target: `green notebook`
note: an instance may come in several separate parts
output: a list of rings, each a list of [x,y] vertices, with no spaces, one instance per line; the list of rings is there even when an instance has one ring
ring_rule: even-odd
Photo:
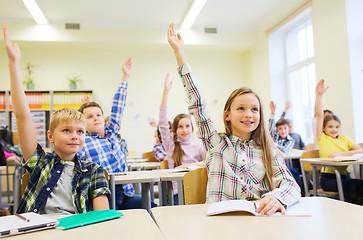
[[[55,227],[65,230],[90,224],[104,221],[121,217],[124,215],[120,212],[115,210],[99,210],[97,211],[92,211],[84,213],[77,214],[70,216],[58,219],[59,224]]]

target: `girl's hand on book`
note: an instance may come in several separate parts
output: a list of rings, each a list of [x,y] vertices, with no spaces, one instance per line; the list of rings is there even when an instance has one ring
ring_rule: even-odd
[[[340,157],[345,156],[344,152],[336,152],[334,153],[333,153],[328,156],[329,158]]]
[[[259,201],[259,206],[256,212],[261,214],[263,215],[267,215],[269,216],[276,212],[281,212],[282,215],[286,214],[285,213],[285,208],[277,198],[271,195],[268,195],[264,197]]]

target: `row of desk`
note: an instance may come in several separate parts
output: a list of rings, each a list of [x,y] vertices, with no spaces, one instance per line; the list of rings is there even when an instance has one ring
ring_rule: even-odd
[[[166,239],[256,239],[279,239],[283,240],[300,239],[327,239],[332,240],[345,239],[354,240],[363,238],[363,207],[336,200],[318,197],[307,197],[300,200],[303,207],[311,216],[254,216],[243,213],[232,213],[214,216],[205,216],[209,205],[205,204],[156,207],[151,210],[152,217],[144,210],[128,210],[120,211],[124,214],[121,218],[68,230],[51,229],[22,235],[13,238],[24,240],[29,239],[46,240],[71,239]]]

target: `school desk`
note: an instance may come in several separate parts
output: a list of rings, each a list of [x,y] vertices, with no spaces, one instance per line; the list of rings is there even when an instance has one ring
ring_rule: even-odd
[[[159,207],[151,209],[153,217],[166,239],[254,239],[258,240],[275,239],[284,240],[299,239],[304,240],[309,239],[320,240],[327,239],[331,240],[340,239],[347,239],[352,240],[363,238],[363,207],[340,201],[321,197],[309,197],[301,199],[301,204],[312,215],[303,217],[291,216],[255,216],[242,213],[231,213],[222,215],[210,216],[205,216],[210,204],[204,204],[173,206]]]
[[[288,166],[293,167],[292,160],[293,159],[295,159],[300,160],[302,157],[302,153],[305,151],[303,150],[293,149],[287,154],[283,154],[283,158],[284,158]]]
[[[142,170],[146,170],[159,169],[160,167],[160,162],[128,162],[129,171],[131,171],[138,170],[136,171]]]
[[[172,172],[168,169],[165,170],[156,170],[152,171],[155,172],[160,178],[161,185],[160,183],[159,186],[159,200],[161,196],[161,198],[160,202],[162,206],[166,206],[167,205],[166,200],[166,193],[168,193],[169,206],[174,204],[173,194],[173,190],[172,181],[176,181],[177,183],[178,191],[178,195],[179,205],[183,205],[184,203],[184,194],[183,181],[184,175],[188,172]]]
[[[141,183],[142,185],[142,207],[148,211],[149,212],[150,212],[151,206],[151,202],[150,190],[152,186],[153,183],[156,182],[160,181],[160,178],[152,171],[135,171],[131,172],[116,174],[109,174],[110,176],[110,185],[111,191],[115,189],[115,185],[122,184],[128,184]],[[113,197],[115,197],[115,194],[113,194]],[[115,202],[115,199],[112,201]]]
[[[320,160],[320,158],[303,158],[305,159],[300,159],[302,171],[303,171],[303,179],[304,183],[305,191],[307,190],[307,181],[305,172],[303,168],[303,163],[308,163],[312,166],[313,170],[313,188],[314,196],[318,195],[317,194],[318,183],[318,179],[316,167],[329,167],[333,169],[335,173],[337,181],[338,191],[339,195],[339,199],[344,202],[344,196],[342,183],[340,174],[336,167],[342,166],[359,165],[360,167],[360,174],[361,174],[360,178],[362,179],[362,175],[363,159],[361,159],[353,161],[348,161],[340,162],[332,161]]]
[[[21,235],[17,235],[4,239],[35,240],[74,240],[72,239],[80,240],[84,239],[89,240],[97,239],[95,240],[132,239],[156,239],[154,240],[164,239],[159,229],[146,210],[142,209],[134,209],[132,210],[122,210],[123,216],[117,219],[93,224],[77,228],[67,230],[51,229]]]

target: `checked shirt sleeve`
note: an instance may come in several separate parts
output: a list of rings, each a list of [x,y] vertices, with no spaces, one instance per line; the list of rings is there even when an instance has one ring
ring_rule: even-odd
[[[110,132],[117,135],[120,130],[122,118],[126,103],[128,84],[128,82],[124,81],[122,81],[119,86],[113,98],[111,113],[108,125],[105,127],[106,132]]]

